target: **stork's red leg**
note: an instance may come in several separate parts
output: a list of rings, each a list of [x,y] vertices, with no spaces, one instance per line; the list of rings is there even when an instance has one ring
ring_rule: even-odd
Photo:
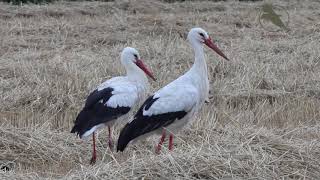
[[[114,147],[113,139],[112,138],[112,133],[111,128],[108,124],[109,137],[108,135],[108,144],[111,151],[113,151]]]
[[[93,131],[93,137],[92,135],[93,139],[93,152],[92,157],[90,163],[91,165],[95,164],[96,160],[96,147],[95,138],[95,134]]]
[[[169,141],[169,150],[172,151],[173,149],[173,134],[170,134]]]
[[[159,154],[161,150],[161,148],[166,136],[166,131],[167,130],[163,129],[162,136],[159,143],[158,144],[156,148],[156,152],[155,150],[156,154]]]

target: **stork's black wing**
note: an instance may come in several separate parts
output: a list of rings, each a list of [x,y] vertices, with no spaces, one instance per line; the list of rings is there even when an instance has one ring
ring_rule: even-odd
[[[71,131],[71,133],[77,133],[82,139],[83,134],[91,129],[95,126],[102,124],[115,119],[122,115],[126,114],[130,111],[131,107],[127,106],[129,107],[117,106],[116,108],[107,106],[107,101],[113,96],[112,91],[113,93],[114,89],[110,87],[108,87],[101,90],[96,89],[91,93],[90,94],[87,99],[84,107],[78,115],[75,121],[74,126]]]
[[[176,120],[182,119],[188,112],[184,111],[180,111],[170,112],[159,114],[149,116],[143,115],[143,111],[145,110],[146,111],[151,107],[153,103],[157,101],[160,98],[154,98],[154,96],[150,96],[144,103],[140,108],[134,117],[134,118],[131,122],[126,124],[124,128],[121,131],[118,141],[117,147],[117,151],[124,151],[124,150],[129,142],[134,139],[140,136],[158,129],[164,127],[168,126]]]

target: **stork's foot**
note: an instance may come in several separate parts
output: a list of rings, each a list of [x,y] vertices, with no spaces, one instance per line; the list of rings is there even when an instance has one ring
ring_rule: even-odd
[[[173,152],[171,151],[173,151],[173,145],[174,147],[173,140],[173,134],[170,134],[169,139],[169,151]]]
[[[164,128],[162,134],[160,141],[156,147],[155,148],[155,152],[156,154],[160,154],[160,153],[162,146],[163,143],[165,139],[166,135],[166,131]]]
[[[108,125],[108,133],[109,131],[108,138],[108,144],[111,151],[115,150],[114,149],[114,143],[112,137],[112,132],[111,127],[112,126]]]
[[[157,145],[156,147],[155,145],[155,154],[159,155],[161,150],[161,146]]]
[[[110,150],[113,151],[114,149],[114,143],[112,139],[113,138],[109,138],[108,143]]]
[[[92,156],[91,161],[90,159],[90,164],[93,165],[96,163],[96,156]]]
[[[95,164],[97,155],[96,154],[96,145],[95,138],[95,134],[94,132],[92,136],[93,138],[93,142],[92,147],[93,145],[93,150],[92,157],[90,161],[90,164],[93,165]]]

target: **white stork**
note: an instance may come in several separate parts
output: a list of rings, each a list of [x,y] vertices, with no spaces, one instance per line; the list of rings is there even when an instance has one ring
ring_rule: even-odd
[[[180,77],[159,90],[147,99],[135,115],[132,121],[131,121],[122,129],[118,140],[117,151],[124,151],[128,143],[137,138],[149,136],[154,133],[162,134],[161,140],[156,148],[156,153],[159,153],[167,132],[170,133],[169,144],[169,150],[171,151],[173,147],[173,135],[185,125],[192,120],[196,113],[198,112],[208,96],[209,92],[209,85],[206,62],[204,56],[203,43],[213,50],[218,54],[228,61],[228,59],[211,40],[206,31],[200,28],[192,28],[188,34],[188,39],[195,53],[195,61],[190,70]]]
[[[74,127],[72,128],[71,133],[76,133],[81,138],[85,138],[92,134],[93,134],[93,154],[91,160],[91,164],[95,164],[96,158],[95,131],[105,126],[108,126],[109,133],[108,142],[110,149],[113,150],[113,143],[111,135],[111,127],[118,118],[122,118],[136,105],[145,98],[146,94],[149,89],[149,85],[148,80],[145,74],[146,74],[154,80],[155,78],[142,61],[137,50],[130,47],[125,47],[121,54],[121,64],[125,67],[127,75],[125,76],[115,77],[108,80],[99,85],[96,89],[91,92],[87,99],[84,107],[77,117],[74,123]]]

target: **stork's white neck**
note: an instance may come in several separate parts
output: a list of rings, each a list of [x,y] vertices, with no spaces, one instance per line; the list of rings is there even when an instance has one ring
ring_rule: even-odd
[[[189,71],[187,76],[191,79],[191,81],[199,91],[200,93],[200,102],[204,102],[205,99],[208,98],[209,90],[209,82],[208,78],[206,61],[204,56],[204,52],[202,43],[198,41],[190,41],[195,55],[195,60],[193,65]]]
[[[143,83],[144,85],[148,83],[148,80],[145,74],[138,66],[133,63],[127,63],[126,65],[125,63],[126,74],[127,72],[127,77],[128,79],[136,82]]]
[[[195,41],[191,41],[191,44],[193,48],[195,56],[195,60],[193,65],[191,69],[189,70],[196,74],[200,75],[202,79],[203,78],[208,79],[207,70],[206,59],[205,61],[203,46],[200,42]]]

